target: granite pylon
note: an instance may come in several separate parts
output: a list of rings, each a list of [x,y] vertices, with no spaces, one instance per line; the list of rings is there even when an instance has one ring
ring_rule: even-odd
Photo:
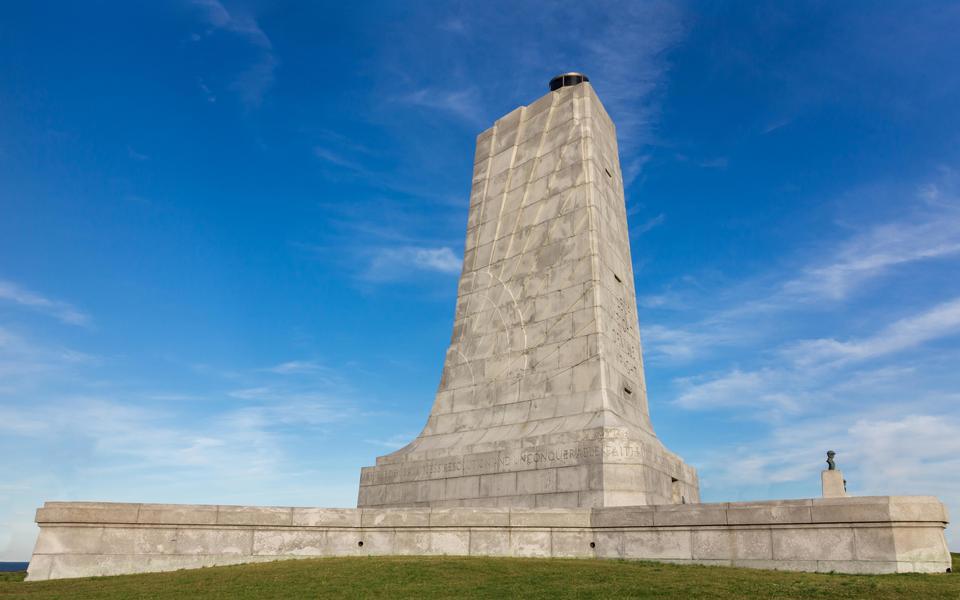
[[[700,501],[696,471],[662,445],[651,425],[645,383],[623,186],[615,127],[594,90],[584,77],[565,78],[568,82],[529,105],[516,108],[478,136],[463,263],[453,332],[436,397],[424,430],[411,443],[362,470],[358,503],[360,507],[460,506],[583,507],[694,503]]]

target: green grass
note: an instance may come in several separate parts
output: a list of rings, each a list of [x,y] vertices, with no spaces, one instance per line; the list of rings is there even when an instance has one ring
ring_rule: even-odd
[[[957,600],[960,596],[960,555],[953,554],[954,574],[865,576],[777,572],[719,567],[679,566],[644,562],[491,558],[419,557],[334,558],[287,561],[152,574],[25,583],[22,574],[0,574],[0,598],[134,599],[139,598],[247,599],[292,598],[577,598],[738,599],[864,598],[871,600],[924,598]]]

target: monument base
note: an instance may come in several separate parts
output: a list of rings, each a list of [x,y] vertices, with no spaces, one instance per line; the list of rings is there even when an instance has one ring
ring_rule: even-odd
[[[840,497],[846,497],[846,483],[841,472],[837,470],[825,470],[821,472],[822,490],[822,496],[827,498]]]
[[[36,512],[41,531],[28,570],[28,581],[163,571],[307,557],[385,555],[453,555],[630,559],[803,571],[859,573],[945,572],[952,564],[943,533],[948,520],[944,506],[933,496],[880,496],[730,503],[559,509],[483,508],[442,508],[342,509],[103,503],[91,502],[48,502]]]

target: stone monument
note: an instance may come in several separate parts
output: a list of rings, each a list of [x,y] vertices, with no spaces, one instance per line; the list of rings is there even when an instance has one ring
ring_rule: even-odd
[[[362,469],[358,506],[438,506],[593,507],[698,502],[697,472],[664,447],[653,431],[648,410],[623,187],[614,125],[585,76],[569,74],[553,79],[548,95],[499,119],[477,139],[464,257],[452,335],[435,401],[423,432],[407,446],[377,460],[376,466]]]
[[[824,498],[700,504],[696,471],[663,447],[652,429],[647,404],[622,183],[614,127],[585,75],[571,73],[553,79],[548,95],[503,117],[478,137],[463,270],[459,283],[456,317],[437,395],[423,432],[407,446],[362,471],[357,509],[90,502],[48,502],[36,512],[40,532],[28,572],[28,580],[122,574],[306,557],[402,554],[618,558],[795,570],[863,573],[942,572],[952,565],[944,534],[946,509],[935,497],[848,497],[828,492],[828,478],[843,477],[837,470],[825,470]]]

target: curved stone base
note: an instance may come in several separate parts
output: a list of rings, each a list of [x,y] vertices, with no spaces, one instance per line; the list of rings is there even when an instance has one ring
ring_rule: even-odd
[[[445,508],[342,509],[59,502],[49,502],[36,513],[41,532],[28,571],[29,581],[149,572],[305,557],[381,555],[462,555],[632,559],[790,570],[856,573],[944,572],[952,564],[943,533],[948,519],[943,505],[934,497],[849,497],[843,498],[732,503],[563,509]]]

